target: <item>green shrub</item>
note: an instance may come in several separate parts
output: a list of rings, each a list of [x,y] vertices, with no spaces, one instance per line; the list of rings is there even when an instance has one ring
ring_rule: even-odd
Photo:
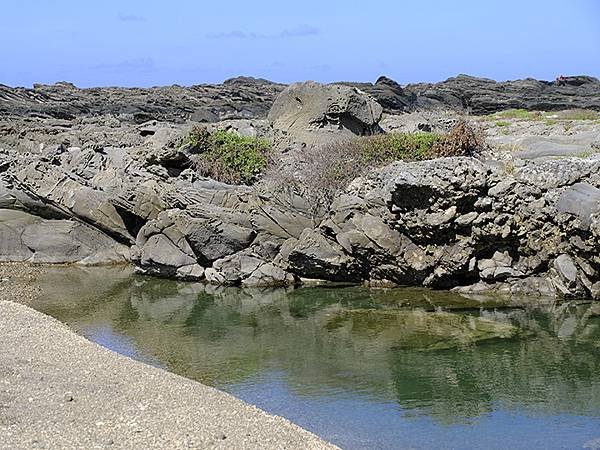
[[[443,141],[443,136],[435,133],[423,132],[417,132],[415,133],[392,133],[359,138],[351,144],[355,146],[359,157],[364,165],[373,165],[384,164],[396,160],[421,160],[429,158],[434,145]]]
[[[506,121],[497,121],[496,124],[497,127],[506,127],[511,125],[511,123]]]
[[[495,114],[496,117],[506,118],[521,119],[532,120],[536,120],[541,118],[541,113],[537,111],[530,111],[523,109],[510,109],[508,110],[502,111]]]
[[[221,130],[210,132],[204,128],[196,128],[183,138],[180,144],[180,148],[186,147],[192,155],[193,164],[200,175],[212,178],[219,181],[231,184],[251,184],[255,182],[260,173],[266,168],[271,147],[268,141]]]

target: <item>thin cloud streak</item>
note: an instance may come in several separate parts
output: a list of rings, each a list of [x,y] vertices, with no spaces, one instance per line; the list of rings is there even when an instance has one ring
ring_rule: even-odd
[[[214,39],[234,39],[257,40],[262,39],[269,40],[284,39],[289,38],[314,36],[320,34],[320,30],[315,27],[307,25],[300,25],[293,28],[283,30],[277,33],[269,34],[251,32],[247,32],[239,30],[235,30],[227,32],[213,33],[207,35],[207,37]]]
[[[143,17],[138,15],[132,14],[123,13],[119,13],[117,17],[119,21],[128,22],[144,22],[146,19]]]

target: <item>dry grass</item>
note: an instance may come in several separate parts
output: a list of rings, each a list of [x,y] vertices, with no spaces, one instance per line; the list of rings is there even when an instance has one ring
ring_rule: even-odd
[[[570,110],[564,111],[560,113],[559,117],[564,120],[595,120],[600,119],[600,113],[596,111],[583,109],[574,109]]]
[[[445,136],[432,133],[394,133],[360,138],[327,144],[307,149],[301,156],[302,160],[292,164],[291,168],[279,168],[269,171],[270,181],[275,181],[280,188],[292,189],[309,203],[313,218],[325,213],[338,195],[347,187],[352,180],[364,175],[374,168],[399,160],[415,161],[442,157],[461,156],[472,156],[486,147],[482,128],[461,121]]]

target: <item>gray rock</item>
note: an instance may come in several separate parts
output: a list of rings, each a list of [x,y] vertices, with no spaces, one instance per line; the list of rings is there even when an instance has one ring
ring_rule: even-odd
[[[68,220],[43,219],[21,211],[0,209],[0,261],[16,261],[51,264],[58,263],[74,263],[90,265],[123,263],[129,260],[129,249],[124,245],[116,243],[112,239],[101,232],[80,222]]]
[[[291,285],[295,283],[296,281],[295,277],[291,274],[271,263],[265,263],[260,266],[247,278],[242,281],[242,285],[250,287],[265,286],[272,286]]]
[[[553,266],[561,277],[567,284],[571,285],[575,283],[577,279],[578,270],[575,264],[570,256],[566,254],[561,254],[553,261]]]
[[[363,277],[360,268],[354,259],[344,253],[343,248],[338,244],[327,239],[313,230],[306,229],[301,235],[289,253],[287,259],[290,270],[297,275],[307,278],[331,280],[332,281],[360,281]]]
[[[196,263],[193,253],[189,247],[186,251],[182,250],[180,246],[171,241],[167,236],[161,234],[157,234],[149,237],[141,250],[140,262],[142,267],[159,266],[166,266],[176,269],[180,267],[192,265]]]
[[[557,211],[572,214],[580,219],[583,226],[587,228],[591,225],[592,219],[592,215],[600,212],[600,189],[587,183],[576,183],[561,194],[557,204]]]
[[[296,144],[300,143],[309,145],[361,135],[369,135],[379,132],[378,123],[381,117],[382,109],[375,99],[356,88],[338,85],[324,85],[313,82],[291,84],[278,96],[269,112],[268,118],[274,131],[276,141],[282,141],[278,145],[282,148],[292,143]]]
[[[600,157],[515,160],[509,174],[509,164],[473,158],[450,158],[389,164],[352,181],[329,208],[313,208],[306,196],[292,188],[276,190],[267,181],[254,186],[232,186],[197,176],[184,149],[173,143],[195,124],[182,122],[193,116],[203,120],[232,117],[209,126],[252,136],[268,136],[271,124],[278,144],[295,146],[300,156],[322,148],[316,145],[302,152],[303,146],[377,132],[381,108],[365,91],[379,95],[387,109],[478,108],[484,112],[514,105],[513,100],[526,105],[538,104],[543,97],[551,110],[568,96],[573,104],[594,104],[597,81],[581,77],[562,87],[529,79],[508,84],[460,76],[437,85],[399,86],[386,78],[360,88],[310,83],[291,85],[274,104],[268,122],[249,118],[262,116],[283,87],[259,80],[233,79],[218,87],[162,88],[146,91],[108,89],[100,92],[120,96],[114,103],[132,102],[122,114],[89,98],[91,92],[64,85],[23,90],[0,87],[0,115],[20,111],[23,117],[0,118],[0,176],[0,208],[28,214],[10,223],[0,222],[3,255],[19,260],[92,262],[124,259],[128,249],[139,272],[188,280],[204,279],[219,284],[252,285],[291,284],[299,278],[317,278],[338,281],[366,282],[375,285],[407,284],[443,288],[472,285],[514,295],[530,292],[542,295],[596,295],[600,274],[600,260],[596,250],[600,244]],[[444,129],[445,117],[420,112],[412,114],[416,128]],[[153,104],[143,111],[137,100],[145,93]],[[238,95],[245,97],[237,103],[226,103],[219,93],[231,99]],[[30,95],[37,95],[42,102],[31,107]],[[189,103],[175,101],[189,94]],[[301,171],[303,166],[292,165],[290,170]],[[543,147],[548,140],[539,139],[535,142]]]
[[[153,119],[169,122],[180,122],[190,119],[200,122],[212,122],[222,119],[265,117],[271,104],[277,95],[286,86],[265,80],[246,77],[237,77],[216,85],[201,85],[185,87],[175,85],[148,89],[115,87],[82,89],[60,83],[49,85],[36,84],[33,89],[21,88],[12,88],[0,85],[0,115],[7,114],[22,116],[38,116],[71,120],[75,118],[103,115],[114,115],[131,122],[141,124]]]
[[[218,220],[196,219],[192,219],[186,224],[184,233],[187,241],[197,256],[206,264],[239,251],[249,246],[252,242],[256,234],[254,230],[232,223],[226,223]]]
[[[105,116],[104,125],[114,128],[124,121],[136,124],[143,124],[151,120],[180,123],[186,120],[197,122],[212,122],[228,119],[264,118],[275,99],[286,86],[265,80],[239,76],[219,84],[184,87],[175,85],[156,88],[102,88],[80,89],[70,84],[58,83],[51,85],[36,84],[33,88],[16,88],[0,85],[0,115],[11,115],[21,117],[41,117],[67,121],[79,118]],[[402,86],[383,75],[374,83],[341,83],[348,87],[354,87],[373,96],[387,112],[398,113],[417,110],[453,109],[478,114],[486,114],[510,108],[523,108],[529,110],[557,110],[575,108],[600,109],[600,82],[593,77],[577,76],[569,77],[561,84],[530,79],[500,82],[460,74],[437,84],[421,83]]]

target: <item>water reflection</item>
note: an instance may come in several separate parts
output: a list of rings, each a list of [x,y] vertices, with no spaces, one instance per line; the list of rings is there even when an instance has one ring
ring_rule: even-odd
[[[297,289],[248,289],[226,288],[138,277],[121,269],[58,269],[39,279],[45,293],[35,307],[56,317],[93,338],[91,330],[106,326],[135,347],[135,357],[152,361],[182,375],[244,395],[255,389],[275,389],[276,383],[264,381],[274,377],[296,398],[353,401],[365,408],[378,404],[399,421],[411,417],[427,417],[441,424],[467,424],[499,411],[523,411],[533,414],[568,414],[598,418],[600,411],[600,304],[517,301],[498,298],[470,298],[450,293],[437,293],[416,289],[373,290],[357,287],[316,287]],[[279,413],[285,414],[292,406],[278,398]],[[394,402],[402,413],[390,412],[390,402]]]

